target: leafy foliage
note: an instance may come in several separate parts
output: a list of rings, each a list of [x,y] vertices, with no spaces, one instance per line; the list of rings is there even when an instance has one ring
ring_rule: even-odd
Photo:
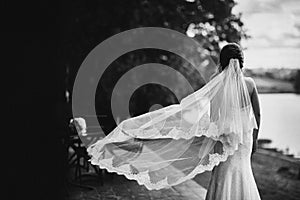
[[[173,29],[185,34],[188,30],[196,40],[216,58],[219,51],[219,43],[223,41],[232,42],[238,42],[243,38],[249,37],[245,32],[243,23],[241,20],[241,14],[235,15],[232,13],[232,9],[236,4],[234,0],[171,0],[167,1],[157,0],[111,0],[107,1],[101,0],[91,0],[87,1],[79,0],[73,1],[65,1],[61,13],[64,20],[64,24],[62,38],[63,47],[60,52],[62,65],[69,66],[69,90],[71,91],[74,80],[78,69],[82,61],[92,49],[104,40],[113,35],[126,30],[139,27],[163,27]],[[108,116],[106,126],[113,128],[115,123],[111,124],[112,118],[110,107],[110,100],[113,87],[120,77],[132,67],[151,61],[175,66],[176,70],[182,73],[186,73],[186,77],[192,77],[192,84],[195,89],[200,88],[204,83],[195,74],[193,70],[189,69],[184,61],[177,59],[175,55],[140,51],[126,54],[113,63],[108,71],[106,76],[101,79],[96,97],[98,114],[104,114]],[[160,102],[164,105],[172,104],[176,102],[171,94],[168,99],[163,95],[155,95],[157,99],[152,102]],[[146,94],[158,92],[152,87],[143,87],[142,93]],[[145,108],[139,108],[138,104],[131,103],[131,107],[137,107],[136,110],[145,110]],[[138,97],[132,99],[139,101]],[[160,92],[164,90],[159,88]]]

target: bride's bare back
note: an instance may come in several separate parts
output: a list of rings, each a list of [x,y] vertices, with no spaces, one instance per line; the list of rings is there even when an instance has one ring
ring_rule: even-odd
[[[260,106],[259,102],[258,93],[256,85],[254,81],[251,77],[245,77],[245,83],[246,83],[249,94],[251,101],[254,113],[257,123],[258,129],[260,125],[260,118],[261,114],[260,113]],[[256,137],[254,138],[257,138],[257,134]]]

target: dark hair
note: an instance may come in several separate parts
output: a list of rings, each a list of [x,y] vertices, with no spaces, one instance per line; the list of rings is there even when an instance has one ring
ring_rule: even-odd
[[[238,44],[234,43],[230,43],[226,45],[221,49],[219,61],[221,66],[221,70],[224,70],[228,65],[231,58],[234,58],[239,60],[240,67],[242,70],[244,61],[244,56],[240,46]]]

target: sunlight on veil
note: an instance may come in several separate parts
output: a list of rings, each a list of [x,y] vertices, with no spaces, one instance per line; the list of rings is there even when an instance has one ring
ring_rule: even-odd
[[[93,144],[88,147],[88,152],[91,157],[91,163],[112,172],[124,175],[129,179],[135,180],[141,185],[145,185],[149,190],[154,189],[161,189],[176,185],[192,178],[196,175],[205,171],[211,170],[221,162],[226,160],[228,156],[233,154],[243,142],[243,133],[250,132],[257,127],[246,85],[237,59],[231,59],[227,68],[217,75],[203,87],[185,98],[178,104],[172,105],[135,117],[125,120],[116,127],[109,135]]]

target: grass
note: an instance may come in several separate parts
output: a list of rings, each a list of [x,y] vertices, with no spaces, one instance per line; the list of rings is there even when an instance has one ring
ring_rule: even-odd
[[[262,200],[300,200],[300,180],[297,179],[297,174],[299,169],[293,164],[288,161],[280,159],[281,154],[275,157],[267,154],[266,151],[260,150],[254,154],[252,158],[252,167],[255,179],[261,196]],[[198,175],[193,179],[198,183],[207,189],[209,183],[209,179],[211,174],[210,172],[206,172]]]

